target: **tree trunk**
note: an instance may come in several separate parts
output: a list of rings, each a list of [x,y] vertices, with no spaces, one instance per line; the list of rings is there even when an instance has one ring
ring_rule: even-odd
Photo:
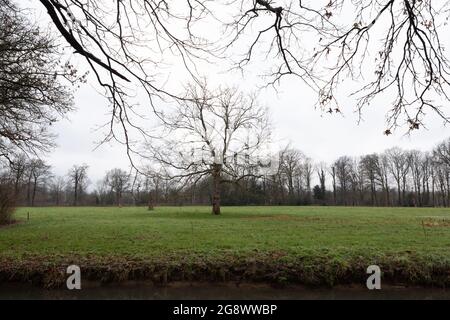
[[[267,205],[267,200],[268,196],[266,190],[266,176],[263,176],[263,187],[264,201],[264,205]]]
[[[386,206],[390,206],[390,195],[389,184],[388,186],[387,181],[385,186],[386,198]]]
[[[118,207],[122,207],[122,200],[121,202],[122,198],[121,193],[122,192],[118,191],[116,196],[117,198],[117,205]]]
[[[432,203],[433,207],[436,207],[435,190],[435,178],[433,173],[432,178]]]
[[[78,200],[78,181],[79,180],[75,179],[74,192],[74,206],[77,206]]]
[[[154,210],[154,206],[153,201],[152,193],[153,192],[149,191],[148,198],[148,209],[149,211]]]
[[[333,201],[335,206],[337,203],[337,201],[336,196],[337,198],[336,191],[336,186],[334,182],[333,185]]]
[[[19,187],[20,183],[20,177],[21,176],[17,175],[15,180],[14,187],[14,195],[16,200],[17,200],[19,195],[20,189]]]
[[[221,201],[220,192],[221,168],[221,164],[213,164],[213,170],[212,174],[213,180],[213,191],[212,208],[212,212],[215,216],[220,214],[220,199]]]
[[[406,201],[406,179],[407,178],[403,177],[402,184],[402,204],[404,207],[406,203],[405,199]]]
[[[448,207],[450,200],[450,176],[448,172],[447,172],[446,176],[447,188],[447,198],[446,203]]]
[[[27,203],[30,207],[31,203],[31,174],[28,178],[27,191]]]
[[[35,178],[33,185],[33,190],[31,202],[31,206],[34,207],[35,201],[36,191],[37,185],[37,181]]]

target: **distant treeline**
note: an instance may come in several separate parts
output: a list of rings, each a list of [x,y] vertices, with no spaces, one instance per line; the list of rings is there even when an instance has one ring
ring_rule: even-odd
[[[330,205],[369,206],[441,206],[448,207],[450,203],[450,138],[426,152],[415,150],[404,150],[397,147],[389,149],[380,154],[376,153],[356,157],[342,156],[330,164],[315,162],[298,150],[288,147],[278,153],[277,170],[269,175],[261,175],[256,169],[241,180],[230,183],[224,183],[221,187],[222,205]],[[212,198],[211,178],[206,177],[188,185],[181,186],[162,175],[150,175],[138,174],[131,170],[113,169],[106,172],[105,177],[93,185],[89,178],[89,169],[87,165],[74,165],[65,176],[56,176],[52,174],[51,167],[41,159],[29,159],[24,154],[3,165],[2,180],[9,184],[15,195],[17,204],[25,206],[107,205],[186,205],[211,204]]]

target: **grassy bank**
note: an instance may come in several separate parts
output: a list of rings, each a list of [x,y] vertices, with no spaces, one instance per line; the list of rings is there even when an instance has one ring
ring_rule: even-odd
[[[325,285],[364,281],[366,266],[377,263],[383,271],[384,279],[393,283],[450,286],[450,213],[448,209],[430,208],[360,208],[338,207],[224,207],[222,216],[211,216],[209,207],[162,207],[150,212],[143,208],[19,208],[16,216],[22,223],[0,228],[0,280],[32,281],[56,286],[64,281],[64,266],[72,263],[80,265],[84,277],[95,280],[112,281],[131,279],[147,279],[161,283],[177,280],[237,281],[255,281]]]

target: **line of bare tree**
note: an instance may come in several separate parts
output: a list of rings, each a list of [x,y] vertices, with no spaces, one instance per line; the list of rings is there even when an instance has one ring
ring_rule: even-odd
[[[257,167],[247,168],[247,172],[254,172],[230,183],[224,183],[219,190],[222,204],[227,205],[336,205],[359,206],[450,206],[450,138],[435,146],[431,151],[407,150],[395,147],[380,153],[369,154],[357,157],[341,156],[330,164],[315,162],[298,149],[287,146],[277,154],[276,169],[267,174],[259,171]],[[164,175],[162,171],[157,174],[150,168],[144,173],[116,168],[106,172],[104,178],[89,187],[88,168],[86,164],[74,165],[64,177],[52,174],[51,167],[42,159],[29,159],[23,154],[9,162],[4,162],[1,178],[10,181],[19,204],[24,206],[47,205],[82,205],[117,206],[130,205],[147,206],[151,209],[156,205],[210,205],[214,203],[216,195],[215,183],[213,175],[204,175],[197,179],[181,182]],[[233,179],[226,172],[222,172],[221,179]]]

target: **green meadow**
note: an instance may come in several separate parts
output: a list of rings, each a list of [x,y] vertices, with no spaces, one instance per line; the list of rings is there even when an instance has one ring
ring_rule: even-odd
[[[380,264],[393,281],[415,282],[411,277],[417,277],[418,282],[446,282],[450,276],[450,210],[443,208],[377,208],[355,207],[223,207],[221,216],[211,215],[209,207],[158,207],[152,212],[143,207],[61,207],[19,208],[16,213],[17,223],[0,229],[0,261],[8,266],[10,272],[11,266],[40,265],[46,266],[57,263],[82,261],[94,269],[96,262],[113,261],[125,270],[128,263],[139,261],[148,265],[152,263],[189,266],[204,263],[211,267],[217,264],[222,268],[233,269],[233,264],[252,263],[253,268],[268,270],[277,269],[277,263],[283,272],[274,276],[286,280],[309,282],[308,275],[317,280],[320,272],[331,272],[333,281],[359,279],[361,275],[352,277],[352,273],[361,272],[370,264]],[[302,274],[297,280],[294,276],[295,272]]]

